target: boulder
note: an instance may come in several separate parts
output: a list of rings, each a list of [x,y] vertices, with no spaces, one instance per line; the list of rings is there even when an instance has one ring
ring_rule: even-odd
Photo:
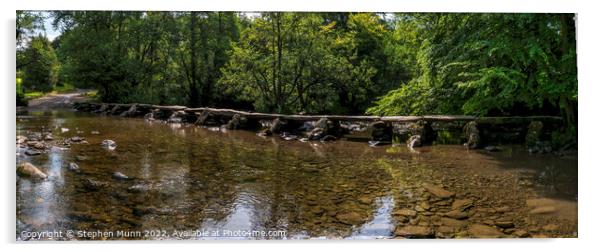
[[[218,116],[211,112],[204,110],[198,115],[197,119],[194,124],[196,125],[209,126],[218,126],[221,124],[220,119]]]
[[[16,171],[19,175],[23,177],[26,177],[34,179],[39,179],[43,180],[47,178],[48,176],[43,172],[35,166],[28,162],[23,162],[19,164],[18,163]]]
[[[155,120],[154,118],[154,114],[151,112],[148,113],[143,116],[144,120],[151,121]]]
[[[415,148],[413,147],[418,147],[422,146],[422,137],[419,135],[412,135],[407,141],[407,147],[411,149]]]
[[[242,124],[243,124],[242,120],[246,121],[246,118],[243,117],[238,114],[234,114],[232,118],[230,119],[226,125],[226,128],[230,130],[235,130],[240,129]]]
[[[137,111],[137,106],[138,105],[134,104],[130,106],[129,109],[121,113],[120,116],[125,117],[131,117],[136,115]]]
[[[271,123],[271,125],[269,129],[272,134],[278,134],[282,132],[285,128],[287,124],[287,122],[279,118],[275,118]]]
[[[411,140],[419,138],[421,141],[416,143],[415,148],[427,144],[431,144],[435,140],[436,136],[429,122],[422,120],[411,124],[410,124],[407,130],[410,136],[407,142],[409,144]]]
[[[372,140],[375,141],[385,141],[390,142],[392,139],[393,130],[391,125],[390,123],[386,123],[382,121],[378,121],[371,123],[369,127],[371,131]]]
[[[187,112],[179,110],[181,111],[176,111],[171,114],[167,120],[168,123],[183,123],[186,116],[186,113]]]
[[[469,149],[475,149],[479,147],[481,143],[480,134],[477,123],[475,121],[471,121],[464,126],[464,134],[467,141],[465,144]]]
[[[525,143],[527,147],[533,147],[537,145],[541,138],[543,127],[543,123],[540,121],[533,121],[528,125],[527,130],[525,137]]]

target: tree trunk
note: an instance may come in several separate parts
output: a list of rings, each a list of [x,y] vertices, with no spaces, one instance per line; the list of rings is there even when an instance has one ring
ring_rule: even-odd
[[[196,12],[190,12],[190,49],[191,53],[190,54],[191,60],[190,69],[191,67],[190,76],[191,74],[189,89],[189,103],[191,107],[198,107],[199,103],[199,94],[197,82],[198,82],[197,77],[197,48],[196,43],[197,45],[196,26]]]

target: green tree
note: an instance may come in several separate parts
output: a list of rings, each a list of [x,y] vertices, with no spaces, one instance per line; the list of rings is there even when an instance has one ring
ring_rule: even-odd
[[[24,57],[26,61],[31,62],[24,67],[23,78],[23,85],[26,89],[31,90],[47,92],[52,90],[57,81],[57,77],[59,64],[57,57],[52,47],[50,41],[45,37],[41,35],[32,38],[24,51]]]
[[[419,43],[419,49],[416,55],[418,70],[415,77],[379,100],[368,112],[374,114],[398,115],[409,114],[452,114],[497,115],[541,114],[564,115],[570,124],[575,124],[577,93],[575,39],[573,15],[561,14],[414,14],[400,18],[398,27],[411,27],[410,36],[417,36]]]

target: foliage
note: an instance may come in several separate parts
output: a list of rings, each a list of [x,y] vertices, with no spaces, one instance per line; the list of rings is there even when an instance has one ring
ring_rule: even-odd
[[[62,34],[51,43],[61,64],[58,70],[59,87],[97,88],[100,100],[107,102],[169,104],[196,106],[211,106],[281,113],[411,115],[435,114],[502,115],[562,115],[573,128],[577,121],[576,45],[574,15],[562,14],[401,13],[397,14],[365,13],[286,13],[272,12],[253,15],[246,13],[221,12],[55,11],[51,15]],[[47,14],[38,12],[18,12],[17,43],[27,41]],[[18,73],[22,64],[28,45],[18,49]],[[47,42],[38,42],[47,52]]]
[[[24,51],[24,59],[30,63],[23,67],[23,85],[26,89],[38,91],[47,92],[52,90],[57,81],[57,75],[59,64],[57,57],[50,43],[47,38],[40,35],[31,39],[27,47]]]
[[[16,106],[27,106],[27,100],[25,99],[25,95],[23,91],[22,83],[22,79],[20,78],[16,78]]]
[[[403,83],[401,87],[380,98],[374,107],[367,109],[368,113],[388,115],[447,114],[494,115],[542,114],[559,115],[561,111],[571,123],[575,123],[577,92],[574,22],[572,15],[560,14],[418,14],[409,16],[404,15],[398,19],[398,27],[412,27],[413,32],[405,33],[398,39],[416,41],[413,36],[418,36],[419,46],[416,54],[418,66],[417,74],[412,81]]]

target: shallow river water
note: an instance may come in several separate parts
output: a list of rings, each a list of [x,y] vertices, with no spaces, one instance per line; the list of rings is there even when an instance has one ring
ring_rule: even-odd
[[[492,153],[481,150],[466,150],[463,146],[443,145],[418,148],[419,153],[412,153],[404,147],[387,146],[371,147],[366,143],[341,140],[329,143],[288,141],[273,137],[263,138],[250,131],[230,131],[186,125],[149,122],[139,119],[101,116],[64,110],[20,112],[17,116],[17,135],[35,138],[51,133],[53,139],[39,140],[45,147],[40,155],[30,156],[25,154],[28,142],[17,144],[17,163],[28,161],[49,175],[45,181],[37,181],[17,176],[16,186],[17,212],[17,239],[27,240],[32,232],[51,231],[71,231],[75,235],[46,238],[58,240],[85,239],[332,239],[506,237],[577,237],[577,156],[528,155],[521,146],[503,146],[503,151]],[[103,148],[100,143],[106,139],[114,140],[118,146],[113,150]],[[75,136],[84,137],[83,141],[71,141],[70,147],[64,145],[65,140]],[[67,169],[72,162],[78,165],[80,173]],[[116,179],[114,172],[124,173],[129,179]]]

